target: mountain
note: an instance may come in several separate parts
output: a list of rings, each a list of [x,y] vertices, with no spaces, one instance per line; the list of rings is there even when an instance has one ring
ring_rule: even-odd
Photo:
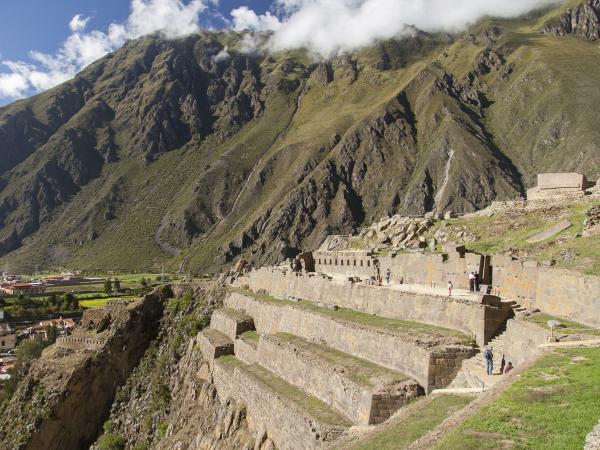
[[[389,214],[421,215],[429,211],[472,212],[497,200],[521,197],[539,172],[578,171],[593,179],[600,177],[600,132],[595,115],[600,102],[597,40],[600,35],[600,1],[588,0],[582,4],[573,1],[514,20],[485,19],[461,35],[430,34],[414,29],[408,36],[320,62],[314,62],[304,50],[268,54],[243,52],[243,33],[205,32],[170,41],[153,34],[134,41],[86,68],[72,80],[46,92],[0,109],[0,265],[17,271],[64,266],[79,269],[143,270],[162,266],[189,271],[216,271],[242,254],[258,263],[275,262],[301,249],[317,247],[327,235],[352,232]]]

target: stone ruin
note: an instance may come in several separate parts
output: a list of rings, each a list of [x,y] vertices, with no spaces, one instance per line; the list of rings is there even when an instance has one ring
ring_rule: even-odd
[[[599,303],[600,279],[504,256],[488,256],[470,252],[460,245],[446,245],[442,253],[406,252],[380,254],[352,247],[354,236],[335,236],[328,238],[318,251],[303,253],[295,259],[278,266],[243,271],[230,278],[224,307],[213,312],[210,327],[201,331],[194,341],[206,361],[198,376],[213,383],[222,402],[232,399],[245,405],[251,431],[281,449],[319,449],[342,445],[352,426],[380,424],[417,397],[445,388],[480,389],[495,382],[494,378],[486,375],[481,352],[487,345],[494,349],[496,368],[502,355],[518,367],[532,358],[549,339],[551,331],[521,319],[522,311],[536,309],[600,328]],[[481,275],[481,292],[469,292],[468,274],[475,271]],[[444,287],[449,279],[460,292],[449,296]],[[390,286],[380,280],[389,268],[392,275]],[[382,233],[388,230],[386,224],[379,224]]]
[[[528,190],[527,195],[527,200],[538,200],[549,199],[566,196],[584,196],[587,188],[591,187],[587,181],[585,176],[577,173],[545,173],[537,175],[537,186]]]

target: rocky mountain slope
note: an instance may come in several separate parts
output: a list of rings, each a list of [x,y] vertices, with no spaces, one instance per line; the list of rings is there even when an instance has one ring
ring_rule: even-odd
[[[521,197],[540,171],[579,171],[594,179],[600,175],[599,130],[596,123],[598,72],[599,0],[587,0],[582,4],[572,1],[516,21],[486,19],[462,35],[433,35],[415,31],[411,37],[387,42],[323,62],[314,62],[302,51],[265,54],[240,52],[240,35],[229,32],[203,33],[172,41],[151,35],[131,42],[85,69],[73,80],[47,92],[0,109],[0,264],[21,271],[36,266],[132,270],[157,267],[167,260],[173,269],[196,271],[218,270],[242,253],[258,262],[274,262],[302,248],[317,247],[328,234],[351,232],[388,214],[421,215],[430,211],[472,212],[495,200]]]

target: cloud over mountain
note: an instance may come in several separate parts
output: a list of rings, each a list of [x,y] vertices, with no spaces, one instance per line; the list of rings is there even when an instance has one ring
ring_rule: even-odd
[[[270,50],[278,50],[296,48],[307,48],[320,57],[328,57],[340,51],[347,51],[368,45],[379,39],[387,39],[402,35],[410,25],[425,31],[458,31],[485,16],[508,17],[516,17],[536,8],[556,3],[557,0],[408,0],[277,0],[274,10],[279,12],[281,18],[277,20],[270,13],[258,15],[244,6],[232,11],[235,29],[270,30],[275,32],[269,43]]]
[[[274,31],[273,35],[261,49],[274,51],[306,47],[318,58],[326,58],[342,51],[348,51],[368,45],[380,39],[387,39],[403,35],[410,25],[426,31],[458,31],[484,16],[516,17],[535,8],[555,3],[559,0],[301,0],[274,0],[269,12],[258,14],[246,5],[231,10],[231,21],[223,19],[233,30]],[[174,38],[198,32],[200,16],[207,8],[218,4],[219,0],[131,0],[130,15],[123,23],[111,23],[106,31],[86,30],[90,18],[76,14],[69,23],[71,34],[53,55],[34,51],[29,52],[29,61],[0,60],[0,65],[4,66],[5,72],[0,74],[0,98],[18,98],[50,88],[71,78],[87,65],[124,44],[127,40],[160,30],[168,38]],[[242,50],[253,51],[259,45],[249,34],[242,42]]]
[[[96,30],[86,31],[87,24],[90,18],[76,14],[68,24],[72,33],[54,54],[46,54],[34,51],[29,52],[30,62],[4,60],[0,62],[10,71],[0,74],[0,97],[19,98],[31,92],[48,89],[71,78],[80,70],[99,58],[123,45],[127,40],[160,30],[168,39],[190,34],[199,30],[199,15],[206,7],[204,0],[195,0],[185,3],[180,0],[132,0],[128,17],[124,23],[112,23],[106,32]]]

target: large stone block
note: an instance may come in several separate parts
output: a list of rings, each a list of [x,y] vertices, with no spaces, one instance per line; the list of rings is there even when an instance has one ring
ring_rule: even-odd
[[[247,331],[254,330],[254,323],[252,317],[248,316],[248,315],[236,310],[228,308],[223,308],[214,311],[211,317],[211,328],[218,330],[229,337],[230,339],[235,340],[237,336]]]
[[[198,334],[197,339],[201,352],[206,360],[210,362],[219,357],[233,354],[234,348],[233,342],[229,337],[217,330],[213,329],[205,329]]]
[[[402,373],[416,380],[428,393],[431,389],[443,387],[430,380],[429,373],[431,364],[430,358],[438,352],[444,352],[448,347],[452,347],[461,342],[461,338],[448,336],[427,338],[424,334],[416,338],[410,333],[395,332],[390,329],[364,324],[360,319],[352,320],[339,319],[313,309],[308,309],[294,305],[289,302],[265,301],[233,291],[224,301],[227,307],[244,311],[254,317],[257,330],[261,335],[281,332],[295,335],[314,342],[318,342],[340,351]],[[463,350],[475,354],[475,350],[469,345],[465,345]]]
[[[279,450],[316,450],[328,447],[336,440],[342,436],[351,423],[315,398],[303,394],[295,388],[257,365],[246,365],[233,358],[229,360],[215,360],[213,368],[213,379],[220,400],[223,404],[230,398],[245,404],[251,431],[256,434],[264,430]]]
[[[271,336],[261,336],[258,347],[258,363],[292,384],[313,395],[342,413],[356,424],[366,425],[383,422],[399,408],[419,395],[420,389],[417,382],[399,373],[319,344],[312,343],[296,336],[278,334]]]
[[[537,188],[541,191],[551,189],[568,189],[581,190],[585,189],[585,178],[583,175],[576,173],[545,173],[543,174],[538,174],[537,178],[538,184]]]
[[[236,339],[234,343],[234,351],[236,358],[247,364],[253,364],[257,362],[257,352],[258,340],[247,338],[242,336],[242,337]]]

